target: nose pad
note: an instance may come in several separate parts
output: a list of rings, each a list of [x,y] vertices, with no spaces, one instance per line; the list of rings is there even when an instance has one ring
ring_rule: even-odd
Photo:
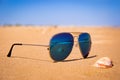
[[[75,44],[75,47],[78,47],[79,46],[77,41]]]

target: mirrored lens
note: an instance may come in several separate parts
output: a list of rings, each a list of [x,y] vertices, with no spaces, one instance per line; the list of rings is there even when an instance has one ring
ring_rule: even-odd
[[[85,59],[88,55],[91,47],[91,39],[89,34],[87,33],[84,33],[80,34],[78,39],[80,50],[82,54],[82,55]]]
[[[53,60],[58,61],[64,60],[66,57],[67,59],[67,57],[70,53],[72,49],[74,43],[73,36],[69,33],[60,33],[55,35],[54,35],[50,41],[50,55]]]

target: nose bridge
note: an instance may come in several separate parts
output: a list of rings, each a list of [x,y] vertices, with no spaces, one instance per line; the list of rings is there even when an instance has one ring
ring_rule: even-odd
[[[78,47],[78,41],[79,35],[83,32],[69,32],[73,35],[74,39],[74,43],[75,47]]]
[[[78,35],[74,35],[74,44],[76,48],[78,45],[78,38],[79,36]]]
[[[77,42],[78,40],[78,35],[73,35],[74,39],[74,42]]]
[[[83,32],[69,32],[73,35],[74,39],[75,42],[79,40],[78,39],[79,35]]]

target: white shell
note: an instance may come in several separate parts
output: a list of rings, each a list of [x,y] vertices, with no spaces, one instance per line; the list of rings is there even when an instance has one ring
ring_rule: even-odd
[[[109,68],[113,66],[112,61],[110,58],[106,57],[103,57],[101,58],[95,62],[94,66],[96,67],[105,68]]]

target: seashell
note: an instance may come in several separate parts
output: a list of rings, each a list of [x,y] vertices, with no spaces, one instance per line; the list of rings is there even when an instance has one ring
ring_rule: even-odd
[[[95,62],[94,66],[96,67],[103,68],[109,68],[113,66],[112,61],[110,58],[106,57],[103,57],[99,59]]]

